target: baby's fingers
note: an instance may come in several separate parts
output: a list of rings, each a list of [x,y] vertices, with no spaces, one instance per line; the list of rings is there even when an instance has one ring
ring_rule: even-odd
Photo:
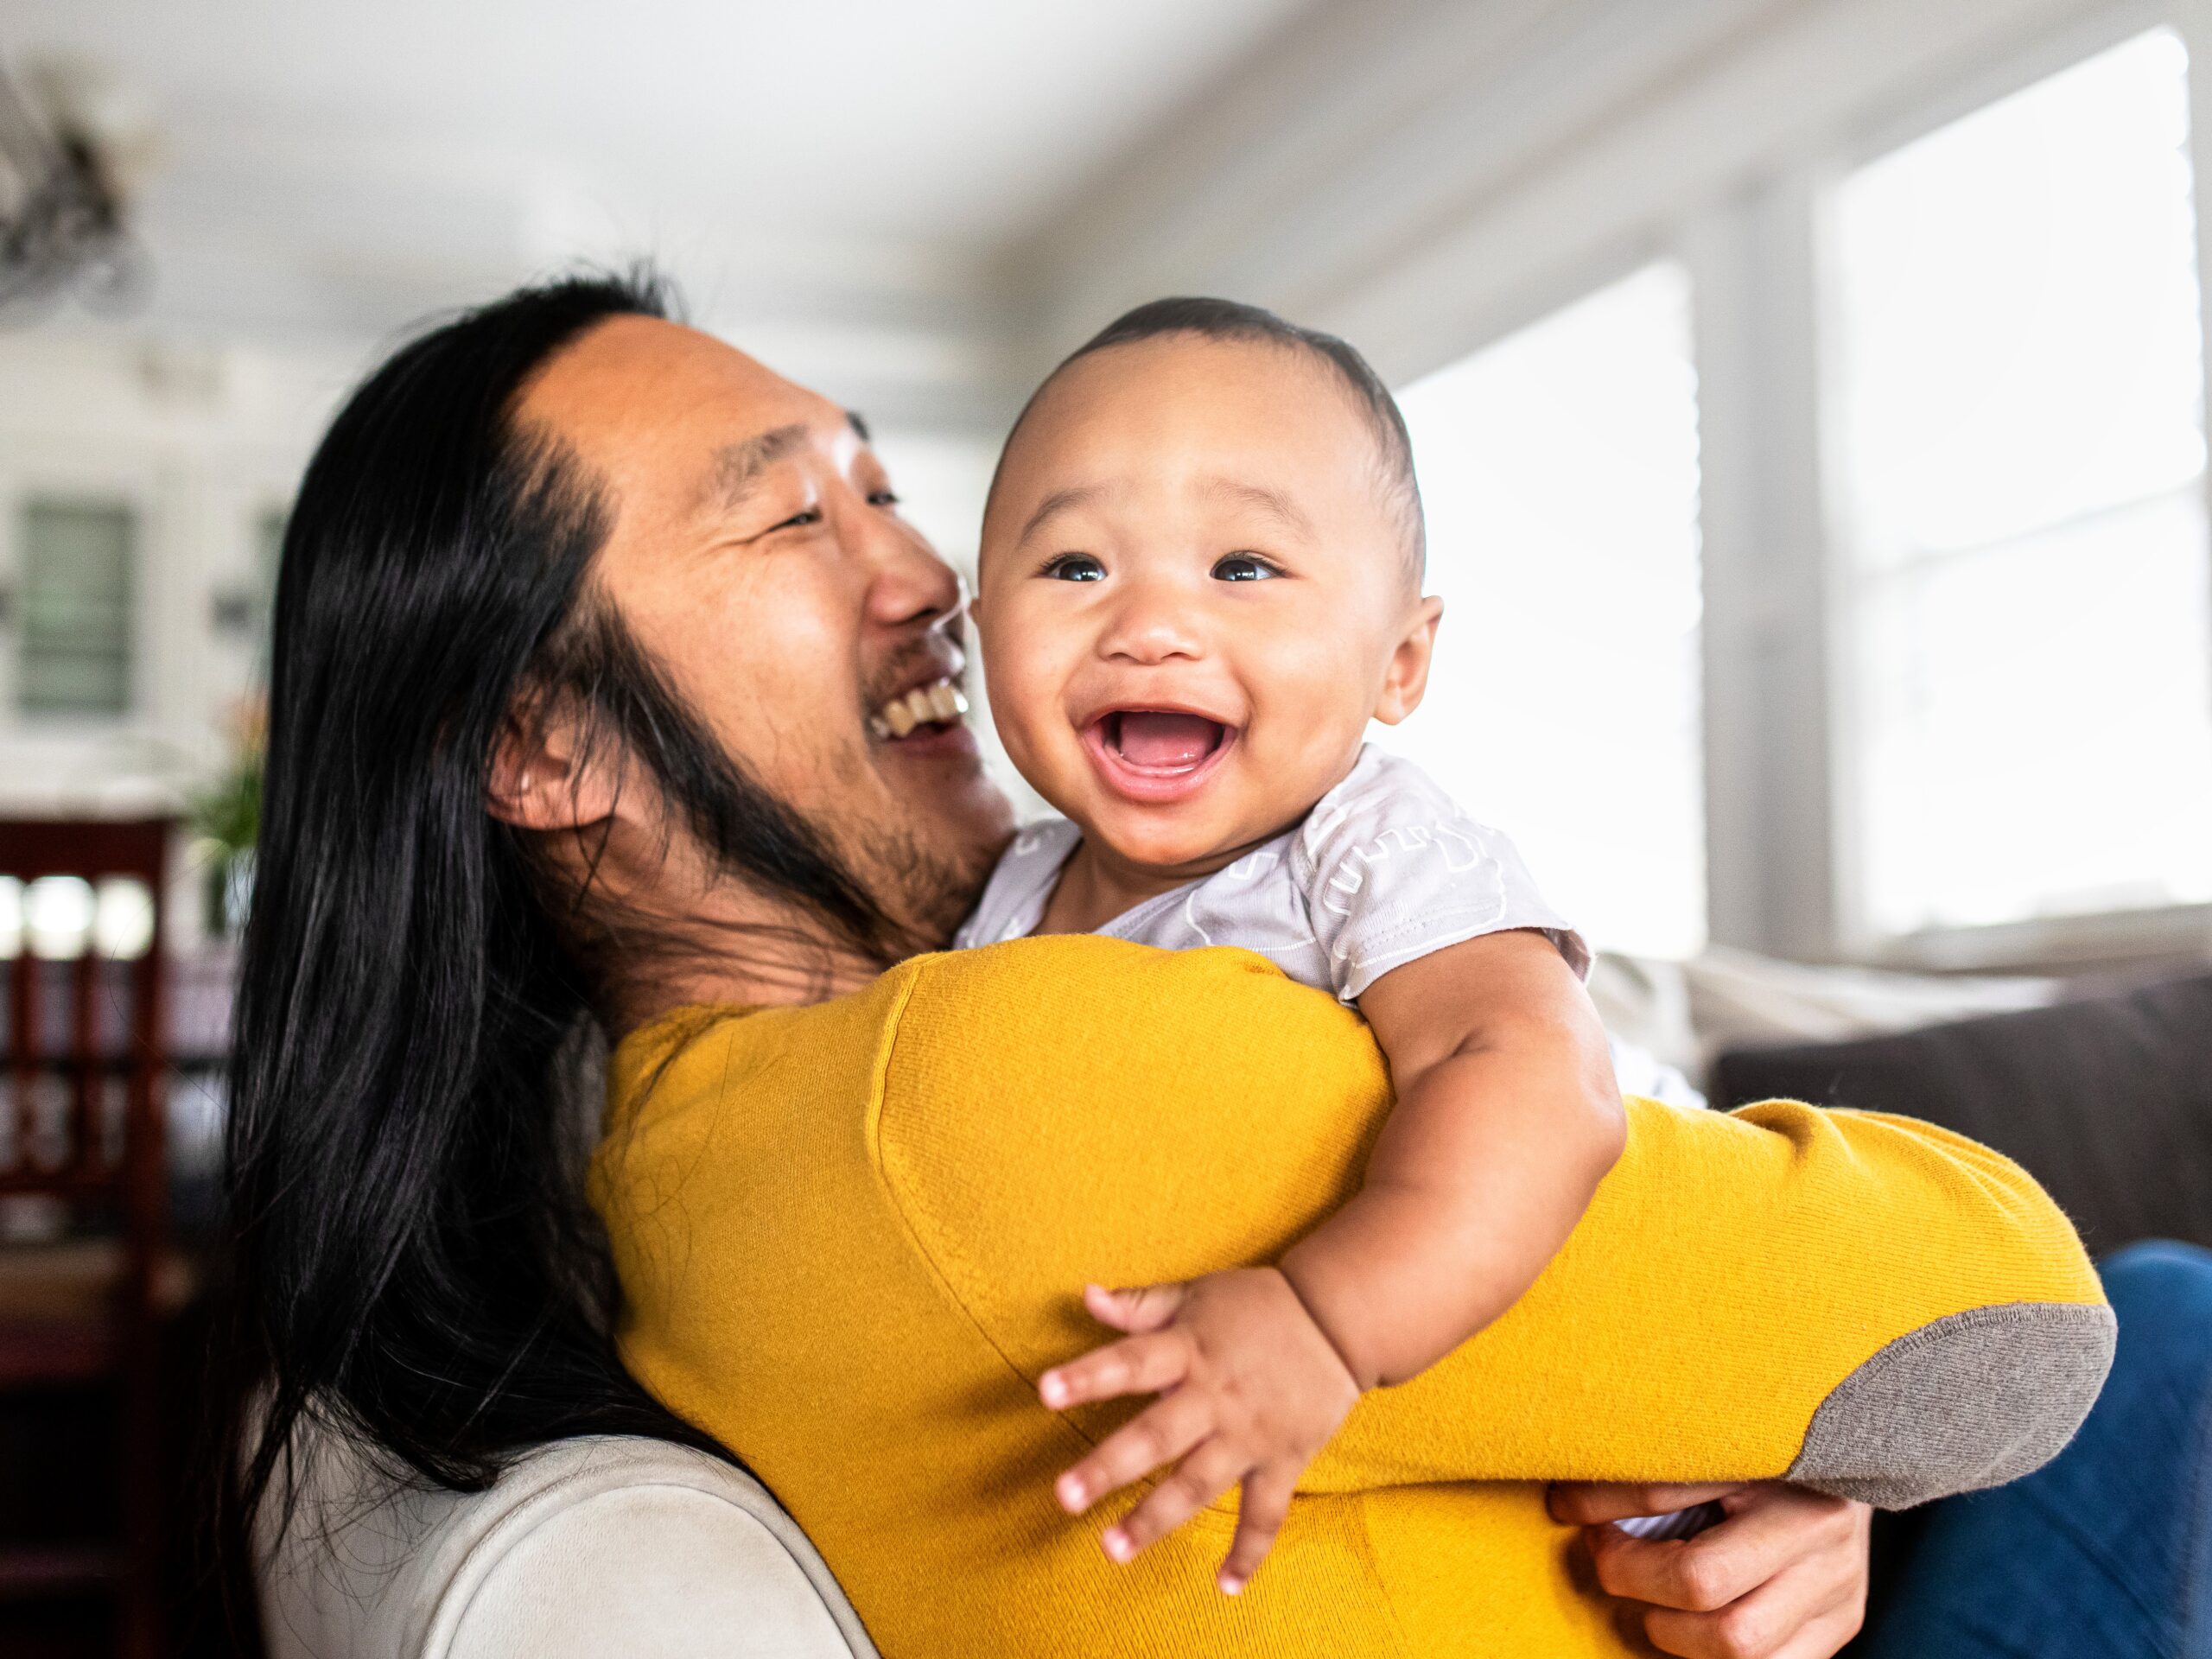
[[[1154,1332],[1116,1341],[1043,1374],[1039,1380],[1039,1395],[1046,1406],[1057,1411],[1077,1404],[1138,1394],[1159,1393],[1184,1381],[1188,1370],[1189,1346],[1181,1335]]]
[[[1055,1484],[1056,1497],[1070,1513],[1080,1513],[1103,1495],[1135,1482],[1191,1450],[1212,1433],[1213,1411],[1209,1403],[1186,1394],[1172,1395],[1155,1403],[1097,1446],[1090,1454],[1061,1475]]]
[[[1243,1480],[1237,1531],[1217,1579],[1223,1593],[1236,1596],[1257,1570],[1272,1547],[1286,1517],[1298,1472],[1295,1467],[1281,1467],[1271,1464],[1252,1471]]]
[[[1103,1534],[1102,1544],[1108,1556],[1117,1561],[1128,1561],[1151,1543],[1184,1522],[1234,1485],[1247,1467],[1243,1453],[1217,1437],[1199,1445],[1122,1520]]]
[[[1083,1297],[1088,1312],[1101,1323],[1126,1332],[1135,1333],[1155,1331],[1167,1325],[1180,1310],[1189,1294],[1185,1286],[1177,1282],[1135,1288],[1114,1289],[1093,1284],[1086,1286]]]

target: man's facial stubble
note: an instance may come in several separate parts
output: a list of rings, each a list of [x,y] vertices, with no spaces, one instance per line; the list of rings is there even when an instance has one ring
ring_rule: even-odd
[[[632,634],[604,596],[587,595],[582,613],[550,646],[544,683],[578,702],[602,739],[612,738],[665,803],[669,835],[688,835],[720,878],[791,903],[821,925],[824,941],[884,966],[918,952],[941,948],[968,911],[988,872],[995,848],[935,846],[925,823],[910,819],[848,823],[833,828],[772,793],[758,782]],[[886,675],[895,679],[902,663],[893,661]]]

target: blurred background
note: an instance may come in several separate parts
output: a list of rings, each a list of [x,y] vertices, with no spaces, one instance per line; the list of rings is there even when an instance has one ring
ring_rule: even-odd
[[[912,516],[950,557],[968,561],[999,439],[1039,374],[1125,306],[1172,291],[1230,295],[1349,337],[1402,392],[1430,517],[1431,586],[1448,604],[1428,704],[1388,737],[1520,842],[1553,899],[1607,952],[1595,988],[1613,1022],[1727,1097],[1724,1052],[1859,1041],[1936,1021],[2177,983],[2212,957],[2212,551],[2208,551],[2201,166],[2212,157],[2212,0],[636,0],[620,7],[569,0],[0,0],[0,959],[10,964],[1,1160],[0,1651],[155,1651],[148,1562],[170,1561],[168,1642],[196,1641],[175,1611],[174,1460],[194,1414],[181,1371],[220,1113],[230,936],[251,884],[262,674],[276,554],[295,480],[338,398],[416,321],[575,263],[652,257],[680,281],[696,321],[867,416]],[[2169,1210],[2106,1227],[2202,1228],[2212,1105],[2158,1015],[2147,1028],[2171,1099],[2140,1168],[2087,1167],[2111,1113],[2063,1103],[2043,1173],[2082,1216],[2172,1184]],[[1830,1052],[1801,1092],[1858,1075]]]

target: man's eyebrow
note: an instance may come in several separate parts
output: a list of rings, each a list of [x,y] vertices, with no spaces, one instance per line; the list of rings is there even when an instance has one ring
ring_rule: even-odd
[[[714,459],[705,494],[706,505],[726,512],[743,504],[769,465],[804,444],[808,432],[804,423],[792,423],[761,433],[724,448]]]
[[[848,410],[846,413],[846,418],[850,428],[863,443],[873,443],[872,433],[865,419],[858,411]]]
[[[1017,545],[1025,543],[1049,520],[1063,512],[1090,503],[1106,493],[1104,486],[1084,485],[1063,488],[1048,494],[1029,517],[1017,539]]]
[[[1314,532],[1311,518],[1284,493],[1229,478],[1217,477],[1206,480],[1200,487],[1206,495],[1227,498],[1273,518],[1293,533],[1311,538]]]

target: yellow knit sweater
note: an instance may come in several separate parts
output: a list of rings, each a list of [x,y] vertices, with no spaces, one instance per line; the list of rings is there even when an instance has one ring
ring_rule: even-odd
[[[614,1057],[607,1129],[592,1173],[627,1299],[624,1356],[654,1394],[738,1453],[778,1494],[823,1553],[888,1659],[1171,1656],[1576,1655],[1624,1652],[1605,1605],[1573,1572],[1567,1531],[1547,1519],[1537,1481],[1550,1478],[1694,1479],[1777,1476],[1789,1469],[1825,1397],[1886,1344],[1953,1314],[1992,1305],[2097,1305],[2099,1286],[2067,1222],[2019,1170],[1973,1143],[1905,1121],[1773,1103],[1727,1117],[1631,1101],[1629,1149],[1560,1258],[1501,1321],[1414,1382],[1367,1395],[1306,1479],[1275,1553],[1242,1598],[1224,1599],[1211,1581],[1234,1526],[1229,1502],[1124,1567],[1103,1558],[1096,1535],[1117,1507],[1071,1520],[1053,1503],[1050,1483],[1128,1408],[1046,1412],[1033,1391],[1038,1374],[1104,1338],[1077,1304],[1083,1282],[1148,1283],[1272,1258],[1351,1192],[1389,1097],[1382,1061],[1356,1016],[1241,950],[1168,953],[1084,936],[1040,939],[909,962],[860,994],[808,1008],[687,1011],[631,1036]]]

